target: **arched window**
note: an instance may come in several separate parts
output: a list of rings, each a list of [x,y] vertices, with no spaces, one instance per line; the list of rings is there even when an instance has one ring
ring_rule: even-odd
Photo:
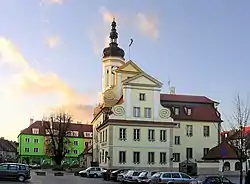
[[[230,163],[229,162],[225,162],[223,166],[223,171],[230,171]]]
[[[235,164],[235,170],[237,171],[241,169],[241,165],[239,161],[238,160]]]

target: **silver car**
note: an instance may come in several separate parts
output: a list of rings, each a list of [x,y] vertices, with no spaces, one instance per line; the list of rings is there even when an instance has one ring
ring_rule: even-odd
[[[138,183],[145,184],[150,183],[151,179],[154,174],[158,172],[159,171],[145,171],[141,172],[138,178]]]
[[[125,176],[124,181],[124,183],[137,183],[138,181],[139,176],[142,171],[131,170],[129,171],[128,172]]]
[[[161,172],[154,174],[152,178],[151,179],[151,183],[154,184],[158,184],[165,183],[172,184],[179,183],[186,184],[198,184],[198,181],[195,179],[184,173],[180,172]]]

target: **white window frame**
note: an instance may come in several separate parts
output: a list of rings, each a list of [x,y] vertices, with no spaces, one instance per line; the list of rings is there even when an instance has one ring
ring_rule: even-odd
[[[148,152],[148,164],[154,164],[155,162],[155,153],[153,152]]]
[[[178,107],[174,107],[174,113],[175,115],[179,115],[180,113],[180,108]]]
[[[35,138],[34,141],[34,143],[39,143],[39,142],[38,138]],[[36,140],[37,140],[37,141],[36,142]]]
[[[151,141],[155,141],[155,130],[153,129],[148,129],[148,140]]]
[[[139,118],[141,116],[141,112],[140,107],[133,107],[133,116]]]
[[[24,152],[30,152],[30,149],[29,148],[25,148]]]
[[[25,138],[25,142],[29,143],[30,142],[30,138]]]
[[[139,141],[140,139],[140,129],[134,129],[133,134],[133,140],[135,141]]]
[[[174,142],[175,145],[180,145],[180,136],[175,136],[174,139],[175,137]]]
[[[186,136],[191,137],[193,136],[193,125],[186,125]]]
[[[203,126],[203,131],[204,137],[210,137],[210,126]]]
[[[139,93],[139,101],[146,101],[146,94],[144,93]]]
[[[136,151],[137,152],[133,152],[133,163],[136,164],[140,164],[140,152]]]
[[[32,128],[32,134],[39,134],[39,128]]]
[[[119,151],[119,155],[118,156],[120,165],[121,164],[125,164],[126,162],[126,151]]]
[[[166,142],[167,140],[167,131],[165,130],[160,130],[160,141],[162,142]]]
[[[152,116],[152,109],[148,107],[144,108],[144,117],[147,118],[151,118]]]
[[[35,148],[32,150],[36,153],[40,152],[39,151],[39,148]]]
[[[167,156],[166,152],[160,152],[160,164],[166,164],[167,160]]]
[[[127,137],[126,134],[126,128],[120,128],[119,131],[119,140],[125,141]]]

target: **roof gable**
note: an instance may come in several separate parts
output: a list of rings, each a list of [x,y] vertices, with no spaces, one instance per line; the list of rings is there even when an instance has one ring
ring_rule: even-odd
[[[133,77],[127,79],[123,81],[123,85],[127,85],[144,86],[156,87],[160,88],[162,87],[162,83],[157,80],[149,75],[145,73],[140,73],[142,74],[139,74]]]
[[[130,60],[131,61],[126,62],[125,64],[121,66],[117,69],[116,68],[115,72],[125,72],[136,73],[140,73],[144,72],[140,69],[141,68],[137,66],[134,62]]]

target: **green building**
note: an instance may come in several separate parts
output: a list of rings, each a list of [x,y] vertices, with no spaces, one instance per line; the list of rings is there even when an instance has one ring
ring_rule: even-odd
[[[31,164],[33,163],[42,164],[51,164],[52,160],[46,153],[46,146],[45,141],[47,137],[43,125],[42,121],[35,121],[35,122],[31,119],[30,125],[19,133],[18,138],[18,146],[17,150],[19,159],[19,162]],[[73,164],[78,162],[78,157],[84,150],[86,145],[92,143],[92,125],[81,124],[77,123],[71,123],[68,130],[69,134],[68,139],[70,143],[70,147],[67,151],[67,153],[63,162],[65,164]]]

